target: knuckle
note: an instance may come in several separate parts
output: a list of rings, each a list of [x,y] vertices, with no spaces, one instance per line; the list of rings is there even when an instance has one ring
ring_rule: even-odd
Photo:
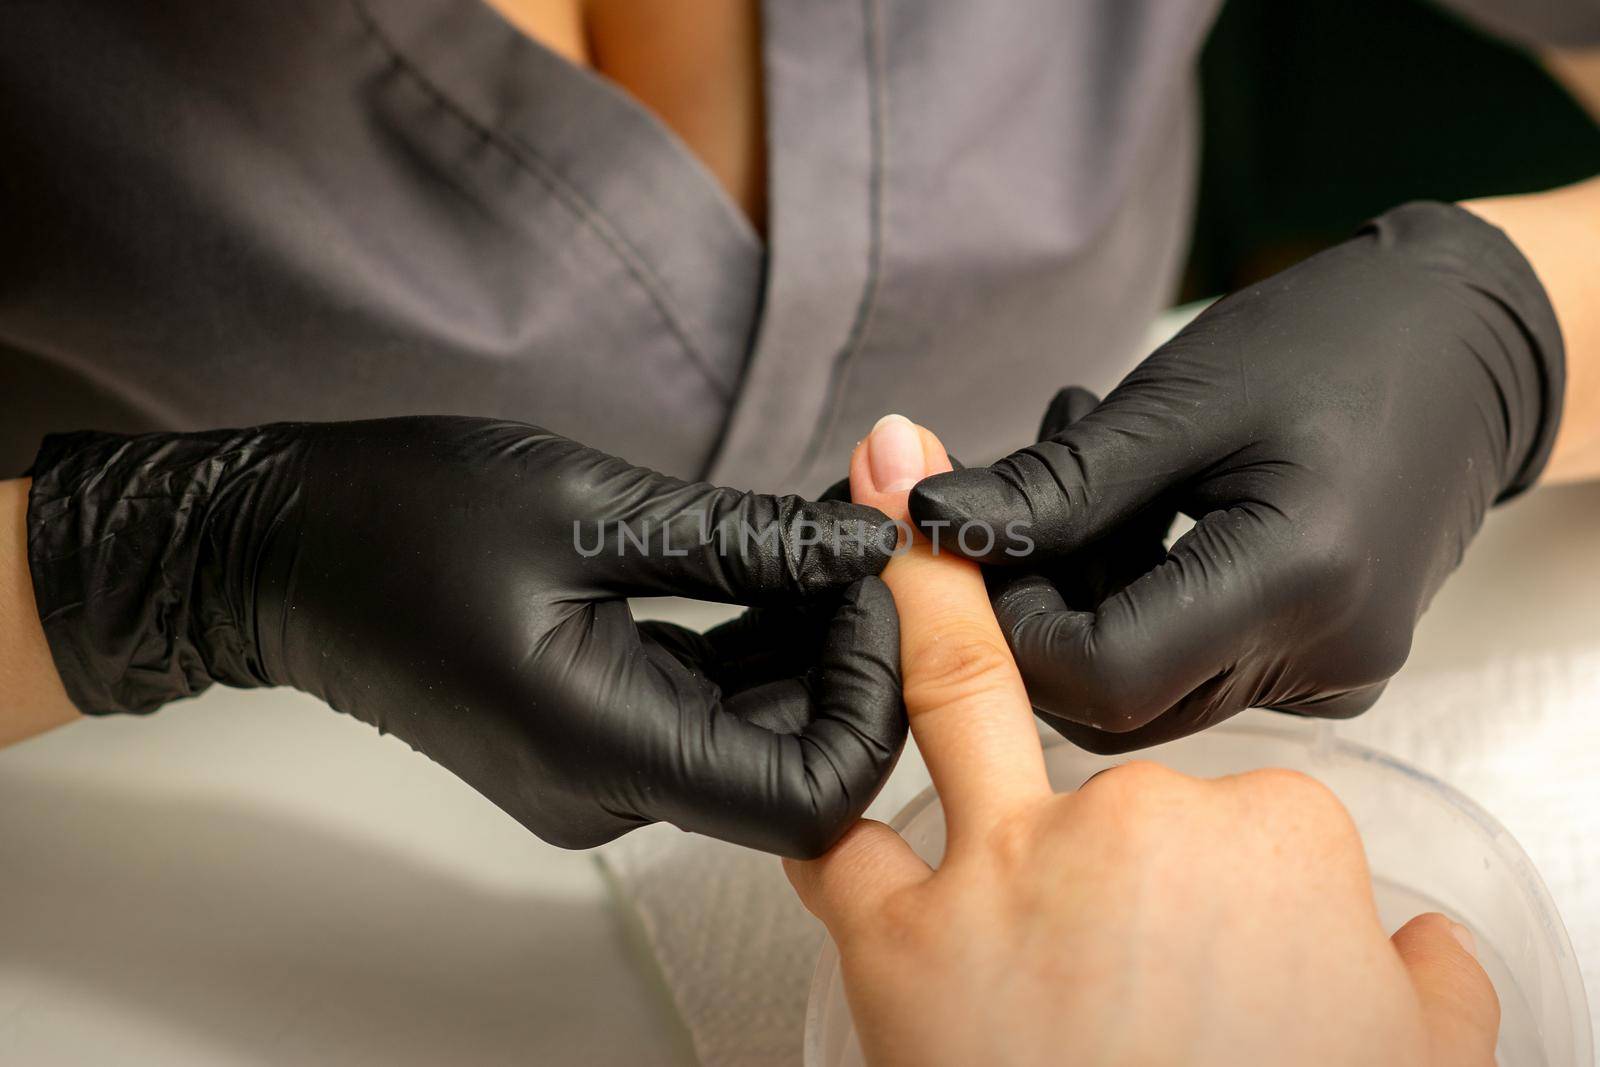
[[[1331,604],[1364,602],[1364,588],[1371,578],[1371,562],[1358,547],[1357,538],[1349,531],[1347,521],[1329,517],[1303,525],[1293,557],[1285,561],[1298,580],[1285,585],[1297,596],[1313,598]]]
[[[1266,768],[1243,774],[1238,780],[1246,789],[1250,805],[1257,810],[1275,812],[1282,820],[1298,829],[1316,831],[1324,840],[1330,836],[1359,846],[1359,832],[1348,810],[1332,789],[1311,775],[1287,768]]]
[[[987,842],[989,852],[1000,872],[1019,872],[1031,869],[1034,865],[1038,842],[1037,828],[1031,819],[1015,817],[1001,821],[988,831]]]
[[[1368,560],[1356,550],[1351,538],[1341,533],[1333,533],[1315,543],[1313,561],[1316,573],[1326,582],[1335,586],[1349,586],[1366,572]]]
[[[948,931],[948,924],[942,921],[942,910],[932,906],[923,887],[906,887],[887,894],[860,927],[851,931],[859,936],[872,937],[881,943],[907,949],[927,948]]]
[[[1102,794],[1114,793],[1118,799],[1148,797],[1154,794],[1168,792],[1189,779],[1179,772],[1154,761],[1140,759],[1127,762],[1097,773],[1081,789],[1086,792],[1092,790]]]
[[[1196,780],[1160,764],[1137,760],[1103,771],[1084,784],[1073,798],[1086,822],[1113,829],[1118,848],[1136,852],[1156,846],[1193,815]]]
[[[1173,809],[1184,806],[1192,779],[1163,765],[1146,760],[1134,760],[1099,773],[1079,788],[1079,796],[1082,803],[1106,813],[1129,833],[1137,833],[1144,827],[1165,825]]]
[[[1276,797],[1285,797],[1315,803],[1325,799],[1337,802],[1331,791],[1321,782],[1305,772],[1283,767],[1268,767],[1247,772],[1238,779],[1252,788]]]
[[[1014,675],[1015,667],[1009,651],[997,634],[974,624],[961,623],[944,629],[932,639],[922,641],[908,653],[903,669],[906,706],[914,714],[993,693]]]

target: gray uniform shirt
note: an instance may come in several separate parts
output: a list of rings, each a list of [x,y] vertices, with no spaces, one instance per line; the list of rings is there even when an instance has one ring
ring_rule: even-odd
[[[535,422],[660,470],[762,489],[815,489],[842,475],[849,450],[881,413],[896,410],[936,428],[956,454],[980,461],[1026,443],[1050,394],[1065,383],[1106,390],[1125,372],[1148,320],[1173,291],[1191,207],[1195,152],[1194,63],[1218,0],[767,0],[763,12],[771,228],[763,243],[711,175],[664,125],[614,86],[521,36],[478,0],[301,0],[222,4],[192,0],[10,4],[0,38],[0,423],[0,464],[20,471],[44,430],[92,426],[190,429],[288,419],[343,419],[418,412],[487,414]],[[1462,6],[1547,40],[1600,39],[1600,6],[1590,0],[1459,0]]]

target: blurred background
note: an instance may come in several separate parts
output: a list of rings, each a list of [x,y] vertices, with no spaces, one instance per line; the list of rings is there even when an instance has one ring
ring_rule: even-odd
[[[1549,74],[1540,59],[1483,33],[1425,0],[1228,0],[1203,53],[1202,72],[1205,130],[1199,208],[1182,299],[1218,295],[1271,274],[1310,253],[1342,240],[1363,220],[1407,199],[1453,200],[1549,187],[1600,174],[1600,56],[1575,75],[1587,78],[1595,117]]]

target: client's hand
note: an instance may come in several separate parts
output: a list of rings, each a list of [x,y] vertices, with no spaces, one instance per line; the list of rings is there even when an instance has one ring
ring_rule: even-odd
[[[934,872],[885,825],[862,821],[820,860],[785,864],[805,905],[825,922],[839,948],[851,1007],[867,1058],[873,1063],[1282,1064],[1491,1065],[1500,1012],[1494,990],[1471,954],[1468,931],[1437,914],[1419,916],[1388,940],[1379,924],[1361,843],[1345,809],[1322,785],[1289,771],[1264,771],[1206,782],[1142,762],[1101,773],[1072,795],[1051,794],[1027,696],[974,565],[916,544],[884,573],[899,608],[906,701],[913,731],[945,808],[949,832],[944,861]],[[885,420],[852,459],[854,499],[903,519],[907,488],[923,474],[948,469],[937,439],[901,420]]]

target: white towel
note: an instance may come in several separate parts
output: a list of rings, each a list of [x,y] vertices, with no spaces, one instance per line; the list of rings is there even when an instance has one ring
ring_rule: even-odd
[[[706,1067],[756,1067],[799,1064],[804,1014],[811,977],[824,934],[821,925],[800,906],[776,858],[654,825],[629,835],[601,850],[600,861],[637,918],[695,1046],[696,1055]],[[926,785],[929,779],[912,745],[868,814],[887,820]]]

